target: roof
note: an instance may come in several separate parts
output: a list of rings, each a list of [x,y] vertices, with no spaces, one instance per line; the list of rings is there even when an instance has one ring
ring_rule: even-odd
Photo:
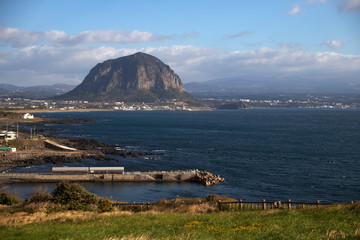
[[[7,147],[3,148],[0,148],[0,151],[11,150],[11,148]]]

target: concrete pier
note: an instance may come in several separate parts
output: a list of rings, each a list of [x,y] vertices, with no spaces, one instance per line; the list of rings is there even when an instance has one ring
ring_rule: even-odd
[[[185,171],[179,170],[177,171],[159,171],[137,172],[125,172],[122,174],[96,174],[86,173],[71,174],[41,173],[0,173],[0,181],[7,182],[57,182],[61,181],[78,182],[174,182],[195,181],[196,170],[189,170]]]

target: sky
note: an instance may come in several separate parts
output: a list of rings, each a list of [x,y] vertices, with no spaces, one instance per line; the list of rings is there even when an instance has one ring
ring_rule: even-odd
[[[0,83],[4,83],[22,86],[47,85],[59,83],[78,85],[97,63],[139,52],[144,52],[155,56],[171,67],[180,77],[184,83],[205,81],[220,78],[247,77],[250,82],[253,76],[269,81],[280,79],[288,81],[320,81],[324,83],[335,81],[348,84],[360,84],[360,0],[160,0],[108,0],[104,1],[86,0],[0,0]]]

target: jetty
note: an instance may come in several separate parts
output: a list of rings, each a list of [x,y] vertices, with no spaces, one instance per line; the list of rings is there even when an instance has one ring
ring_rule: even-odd
[[[216,184],[225,180],[206,171],[192,170],[157,171],[130,171],[126,172],[123,167],[79,167],[75,168],[65,167],[62,170],[60,166],[58,168],[52,168],[52,172],[42,173],[26,173],[22,172],[14,173],[10,173],[4,172],[0,174],[0,181],[5,182],[57,182],[61,181],[78,182],[192,182],[202,184],[207,186]]]

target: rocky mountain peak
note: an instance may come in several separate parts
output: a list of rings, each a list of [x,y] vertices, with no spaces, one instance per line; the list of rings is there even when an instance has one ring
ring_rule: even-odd
[[[181,99],[186,94],[180,78],[170,67],[154,56],[140,52],[131,55],[109,60],[103,62],[98,64],[92,68],[81,84],[73,90],[61,97],[64,99],[84,99],[105,100],[110,99],[126,101],[133,101],[137,100],[142,101],[153,101],[162,98],[168,99],[176,98]]]

